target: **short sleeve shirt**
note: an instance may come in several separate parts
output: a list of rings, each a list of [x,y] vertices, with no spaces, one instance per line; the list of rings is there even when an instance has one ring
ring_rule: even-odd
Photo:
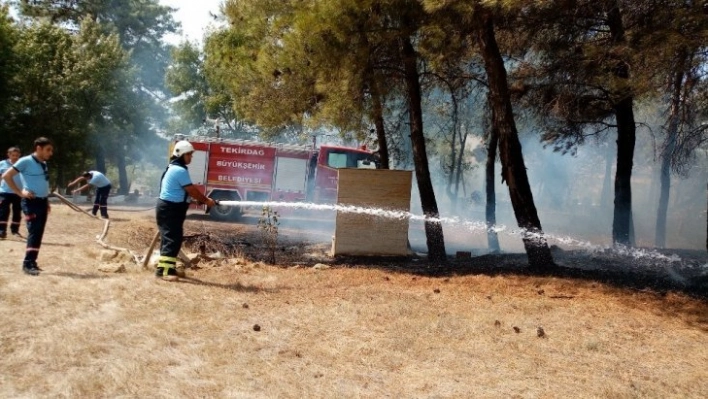
[[[0,161],[0,177],[9,169],[14,165],[8,160]],[[0,178],[0,194],[4,194],[7,193],[12,194],[13,192],[5,181],[5,180]],[[14,182],[18,187],[22,188],[22,180],[20,175],[16,174],[13,178]]]
[[[98,188],[106,187],[106,186],[110,185],[110,181],[108,179],[103,173],[96,171],[89,171],[90,174],[91,172],[92,177],[88,182],[88,184],[90,184]]]
[[[32,155],[28,155],[19,159],[13,166],[21,175],[23,189],[33,192],[37,198],[46,198],[49,194],[48,171],[46,162],[41,162]]]
[[[193,184],[192,183],[187,168],[179,165],[170,164],[162,180],[159,198],[162,200],[173,202],[187,202],[188,197],[184,188]]]

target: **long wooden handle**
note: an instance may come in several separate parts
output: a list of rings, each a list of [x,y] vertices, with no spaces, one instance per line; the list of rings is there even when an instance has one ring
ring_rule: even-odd
[[[59,200],[72,209],[76,211],[81,212],[93,218],[97,218],[97,216],[90,214],[92,213],[87,212],[79,207],[75,204],[63,196],[53,191],[52,195],[57,197]]]
[[[160,235],[159,229],[155,234],[150,245],[148,250],[144,258],[142,263],[142,267],[143,269],[147,269],[149,261],[150,258],[159,239]]]

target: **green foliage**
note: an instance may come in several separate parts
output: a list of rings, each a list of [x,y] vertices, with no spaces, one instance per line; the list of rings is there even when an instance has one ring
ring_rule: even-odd
[[[638,100],[659,96],[666,92],[666,82],[676,64],[675,57],[678,51],[685,46],[693,46],[696,40],[705,42],[708,17],[697,2],[669,1],[618,2],[588,0],[566,5],[540,8],[529,14],[529,18],[521,22],[521,29],[531,32],[536,39],[529,46],[533,51],[530,62],[517,72],[516,78],[524,93],[524,106],[541,112],[549,123],[546,140],[570,146],[582,143],[589,127],[600,132],[607,130],[606,119],[613,115],[615,105],[630,96]]]
[[[204,68],[199,48],[190,42],[184,42],[172,50],[172,63],[165,76],[166,87],[177,100],[172,103],[172,109],[179,117],[179,124],[172,126],[182,132],[189,131],[201,125],[206,115],[206,107],[204,99],[208,91],[208,87],[204,73]]]
[[[131,70],[128,61],[128,53],[121,47],[117,34],[106,35],[92,19],[84,19],[77,34],[72,34],[59,27],[45,23],[31,25],[22,30],[14,50],[18,68],[14,81],[14,87],[18,94],[12,106],[11,116],[13,128],[23,132],[22,146],[29,151],[29,144],[37,135],[49,136],[54,140],[57,150],[53,161],[58,164],[59,180],[63,181],[87,166],[84,159],[91,158],[96,137],[101,137],[101,142],[108,147],[119,142],[114,134],[125,115],[125,109],[120,106],[129,103],[125,99],[125,94],[130,92]]]
[[[268,206],[263,206],[261,216],[258,222],[258,227],[260,230],[264,245],[268,253],[268,257],[267,261],[273,265],[276,261],[276,253],[279,233],[278,229],[279,223],[279,213]]]
[[[163,105],[164,73],[170,59],[169,47],[162,42],[163,35],[177,31],[178,26],[170,15],[175,9],[160,5],[158,0],[92,0],[88,1],[44,0],[31,1],[23,0],[19,2],[22,15],[32,17],[29,28],[41,22],[67,32],[74,32],[77,38],[76,65],[69,67],[67,86],[76,93],[64,96],[63,111],[72,110],[73,127],[53,130],[62,133],[61,141],[71,145],[62,145],[62,151],[57,151],[57,161],[70,162],[69,169],[83,169],[96,162],[95,167],[101,169],[107,159],[120,169],[120,190],[127,190],[129,183],[126,179],[125,165],[129,162],[143,159],[149,152],[141,151],[154,136],[155,129],[162,125],[166,111]],[[162,164],[165,160],[161,156],[155,157],[154,162]]]
[[[15,94],[15,89],[13,85],[13,81],[18,67],[14,49],[17,39],[18,41],[19,32],[9,15],[9,11],[7,5],[0,5],[0,150],[3,155],[5,149],[20,142],[17,132],[11,126],[10,114],[12,109],[11,102]]]
[[[187,132],[195,130],[207,130],[205,134],[215,134],[216,125],[220,130],[220,137],[244,138],[250,135],[243,121],[239,121],[234,111],[233,100],[226,87],[225,76],[217,63],[210,62],[196,45],[185,41],[172,51],[172,62],[165,77],[167,87],[175,98],[172,103],[172,110],[177,118],[172,120],[172,128],[181,132]],[[219,36],[215,35],[207,39],[207,45],[212,44]]]
[[[80,107],[75,101],[81,94],[77,85],[86,86],[82,79],[83,73],[88,66],[79,58],[80,53],[74,50],[75,39],[63,29],[45,23],[34,25],[22,30],[14,49],[18,70],[13,81],[14,89],[19,94],[10,105],[11,109],[10,114],[12,129],[23,133],[16,138],[24,153],[31,152],[31,143],[34,138],[40,136],[47,136],[53,139],[57,148],[54,161],[65,167],[72,168],[72,157],[87,150],[85,145],[86,133],[84,129],[86,118]]]

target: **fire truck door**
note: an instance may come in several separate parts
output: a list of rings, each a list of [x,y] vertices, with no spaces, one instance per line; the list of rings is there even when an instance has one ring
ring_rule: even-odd
[[[276,191],[304,192],[307,169],[307,160],[305,159],[288,158],[284,157],[277,157],[277,167],[274,187]]]
[[[188,167],[190,178],[193,184],[199,186],[204,186],[206,179],[207,153],[206,151],[202,151],[196,150],[193,154],[192,160]]]

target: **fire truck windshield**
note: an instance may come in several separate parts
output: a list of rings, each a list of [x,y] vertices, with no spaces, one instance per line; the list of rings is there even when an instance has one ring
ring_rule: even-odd
[[[360,165],[373,165],[373,159],[370,153],[353,151],[349,151],[342,149],[331,149],[327,154],[327,158],[326,162],[327,166],[334,168],[352,168],[363,167]]]

